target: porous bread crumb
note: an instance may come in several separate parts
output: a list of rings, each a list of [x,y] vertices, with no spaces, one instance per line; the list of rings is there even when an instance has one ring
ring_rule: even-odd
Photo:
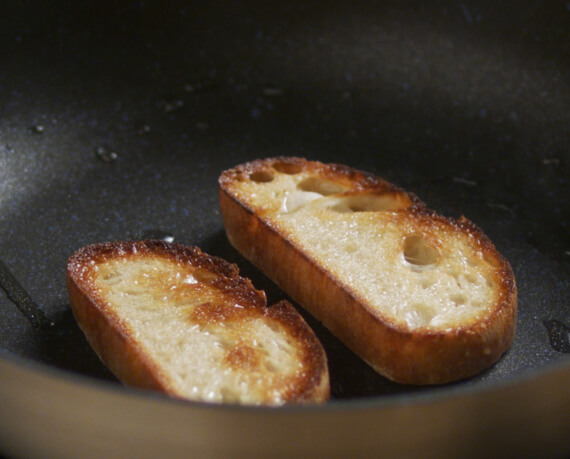
[[[434,330],[440,330],[477,320],[494,301],[496,292],[492,283],[492,267],[469,237],[442,225],[434,230],[445,239],[445,244],[438,244],[433,235],[434,226],[422,227],[422,221],[409,214],[396,212],[412,205],[411,201],[396,193],[379,195],[372,193],[342,194],[349,188],[325,180],[304,171],[290,174],[277,172],[264,175],[264,180],[252,180],[241,182],[235,193],[242,196],[256,208],[263,209],[262,214],[270,214],[276,227],[310,257],[318,262],[324,269],[343,281],[346,286],[380,313],[389,316],[412,329],[424,327]]]
[[[98,264],[93,272],[93,279],[104,302],[119,315],[129,329],[136,331],[136,339],[143,352],[155,361],[159,362],[164,374],[170,378],[170,382],[180,396],[214,402],[236,402],[252,404],[263,402],[275,404],[284,403],[283,382],[303,370],[297,343],[289,338],[279,322],[257,314],[248,314],[247,307],[236,303],[233,294],[225,295],[215,288],[196,279],[206,277],[204,273],[188,265],[183,266],[171,260],[140,256],[133,262],[114,258]],[[225,312],[213,321],[196,313],[202,305],[205,310],[225,308]]]

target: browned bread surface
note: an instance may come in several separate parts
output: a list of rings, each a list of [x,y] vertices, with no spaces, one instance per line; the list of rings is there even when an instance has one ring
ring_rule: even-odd
[[[277,405],[292,402],[324,402],[329,396],[329,379],[325,353],[315,335],[290,303],[283,301],[267,308],[264,292],[256,290],[248,279],[240,277],[236,266],[216,257],[205,254],[197,248],[157,241],[129,241],[97,244],[82,248],[69,258],[67,270],[68,290],[73,313],[90,344],[105,364],[124,384],[166,392],[171,396],[203,401]]]
[[[509,347],[515,334],[517,297],[515,279],[510,265],[478,227],[464,217],[455,220],[438,215],[416,197],[377,177],[342,165],[314,162],[299,158],[280,157],[251,162],[223,172],[219,180],[221,213],[229,240],[242,253],[381,374],[397,382],[413,384],[439,384],[470,377],[491,366]]]

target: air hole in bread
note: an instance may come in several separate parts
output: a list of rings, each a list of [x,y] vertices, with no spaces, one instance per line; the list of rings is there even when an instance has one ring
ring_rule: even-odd
[[[225,350],[229,350],[232,346],[233,348],[234,343],[232,340],[226,339],[221,336],[217,336],[219,337],[215,343],[216,346]]]
[[[369,195],[357,195],[345,196],[335,199],[335,203],[330,208],[335,211],[342,213],[353,212],[376,211],[386,211],[402,209],[409,207],[410,203],[408,200],[398,195],[389,194],[375,195],[367,194]]]
[[[272,373],[278,373],[280,369],[278,365],[272,360],[268,358],[265,358],[263,362],[263,366],[264,366],[266,370]]]
[[[487,252],[483,252],[483,259],[489,264],[494,267],[499,267],[501,264],[500,260],[492,254]]]
[[[354,253],[358,251],[359,247],[359,245],[355,242],[350,242],[346,244],[344,248],[347,253]]]
[[[300,209],[311,202],[315,200],[323,197],[322,194],[314,192],[308,191],[303,191],[299,190],[288,194],[283,200],[281,205],[280,212],[286,213],[290,213]]]
[[[257,183],[267,183],[273,181],[274,177],[273,173],[269,171],[262,170],[260,171],[256,171],[250,174],[249,177],[250,180]]]
[[[303,165],[301,164],[285,162],[281,161],[283,162],[276,162],[273,164],[273,168],[279,172],[284,173],[290,175],[292,175],[300,173],[303,169]]]
[[[228,403],[233,403],[239,401],[240,397],[238,391],[236,391],[234,387],[224,386],[220,388],[220,394],[222,398],[222,401]]]
[[[275,321],[268,321],[266,325],[273,331],[277,333],[283,332],[282,331],[281,326]]]
[[[422,303],[416,303],[408,307],[405,313],[405,320],[407,324],[410,328],[415,328],[425,326],[429,324],[432,319],[435,315],[435,311],[428,304]]]
[[[121,279],[120,273],[116,271],[110,271],[102,277],[103,281],[107,284],[112,285],[120,281]]]
[[[228,332],[225,326],[227,323],[222,324],[217,324],[215,327],[211,326],[199,327],[202,334],[214,336],[215,340],[215,344],[216,346],[225,350],[228,350],[235,346],[236,342],[235,336],[230,332]]]
[[[460,287],[461,287],[461,283],[460,279],[461,273],[456,267],[450,270],[449,273],[454,279],[457,286]]]
[[[468,273],[470,272],[464,274],[465,278],[469,283],[473,284],[477,284],[478,282],[476,276],[472,273]]]
[[[206,270],[197,269],[192,273],[192,277],[198,282],[208,282],[219,278],[219,275],[210,271]]]
[[[481,260],[480,259],[476,257],[470,256],[471,257],[467,257],[467,262],[469,266],[474,267],[480,266],[481,262]]]
[[[454,294],[450,296],[450,300],[458,306],[466,304],[468,299],[465,294]]]
[[[424,267],[435,264],[439,255],[437,249],[432,246],[421,236],[417,234],[412,234],[405,237],[404,242],[404,258],[409,264],[420,267]]]
[[[434,283],[431,279],[423,279],[421,282],[421,286],[423,289],[427,289],[431,287]]]
[[[326,196],[342,192],[347,188],[331,181],[327,181],[317,177],[308,177],[297,184],[297,188],[303,191],[312,192],[318,193],[324,196]]]

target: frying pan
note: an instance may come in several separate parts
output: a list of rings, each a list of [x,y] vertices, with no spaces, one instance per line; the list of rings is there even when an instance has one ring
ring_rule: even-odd
[[[509,452],[532,456],[562,456],[570,452],[570,361],[569,357],[570,295],[570,152],[570,8],[565,2],[331,2],[293,1],[268,4],[249,2],[21,2],[4,2],[0,8],[0,282],[0,452],[12,456],[241,456],[272,455],[498,456]],[[303,313],[326,347],[331,374],[332,400],[323,407],[254,408],[183,402],[121,386],[92,353],[70,314],[64,276],[67,257],[77,248],[94,242],[150,237],[176,240],[237,263],[258,289],[266,289],[270,304],[286,296],[236,252],[225,238],[217,205],[217,178],[221,171],[251,159],[279,154],[347,164],[377,174],[417,194],[438,212],[455,217],[463,214],[480,225],[513,266],[519,289],[518,329],[512,348],[496,365],[473,379],[443,386],[418,388],[393,384],[373,372],[307,314]]]

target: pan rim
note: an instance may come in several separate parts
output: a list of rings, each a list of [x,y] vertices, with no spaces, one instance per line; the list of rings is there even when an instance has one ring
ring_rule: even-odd
[[[486,380],[471,384],[453,383],[441,386],[434,386],[424,391],[372,396],[367,396],[345,399],[332,399],[321,405],[284,405],[276,407],[229,404],[220,404],[172,398],[158,392],[125,386],[118,382],[112,382],[57,367],[20,356],[0,348],[0,364],[8,364],[32,373],[38,373],[51,379],[69,383],[97,393],[111,394],[185,406],[189,409],[201,409],[243,411],[290,412],[320,412],[375,409],[374,410],[390,409],[404,405],[439,402],[450,397],[472,396],[515,387],[559,373],[563,374],[567,373],[570,380],[570,356],[554,362],[548,362],[541,366],[528,368],[495,381]]]

